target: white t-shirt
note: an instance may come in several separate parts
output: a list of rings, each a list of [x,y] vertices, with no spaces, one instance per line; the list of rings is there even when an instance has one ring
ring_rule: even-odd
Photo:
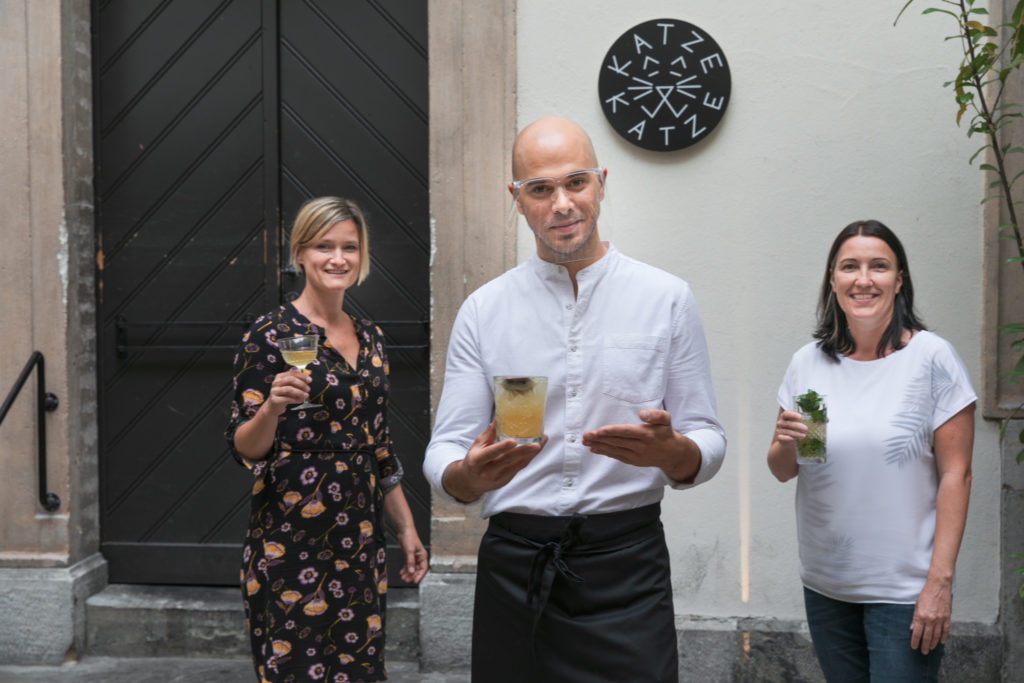
[[[779,406],[791,411],[794,395],[811,389],[827,397],[827,463],[800,466],[796,497],[797,528],[803,585],[830,598],[850,602],[914,603],[924,584],[932,556],[938,476],[932,448],[934,430],[977,399],[960,357],[948,342],[930,332],[920,331],[901,350],[873,361],[854,361],[840,355],[840,363],[832,362],[813,341],[794,354],[778,394]]]

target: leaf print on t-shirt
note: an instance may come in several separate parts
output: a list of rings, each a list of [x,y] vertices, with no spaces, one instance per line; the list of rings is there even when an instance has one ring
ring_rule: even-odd
[[[825,465],[814,465],[803,468],[800,475],[805,484],[802,503],[803,515],[800,526],[801,558],[807,553],[809,557],[819,558],[814,564],[816,571],[843,573],[858,570],[858,566],[862,561],[858,554],[858,539],[844,532],[833,523],[836,511],[835,500],[839,488],[843,485]]]
[[[827,551],[831,556],[836,564],[850,566],[854,560],[854,556],[855,539],[847,535],[833,535],[830,540],[830,546]]]
[[[935,370],[934,364],[931,372],[924,370],[907,385],[899,412],[890,422],[890,426],[897,435],[888,439],[884,443],[886,447],[885,460],[887,464],[896,466],[901,469],[913,460],[922,456],[930,451],[931,436],[929,422],[934,402],[932,398]]]
[[[829,521],[832,517],[834,511],[832,490],[836,483],[834,477],[822,468],[816,467],[815,469],[802,471],[801,476],[805,483],[803,507],[805,513],[803,535],[805,541],[817,548],[819,552],[828,555],[836,546],[845,546],[846,542],[845,538],[837,538],[830,529]]]
[[[932,401],[932,405],[940,405],[944,403],[944,399],[946,395],[955,390],[958,385],[953,375],[949,372],[945,366],[938,364],[937,360],[933,359],[931,368],[932,384],[931,390]]]

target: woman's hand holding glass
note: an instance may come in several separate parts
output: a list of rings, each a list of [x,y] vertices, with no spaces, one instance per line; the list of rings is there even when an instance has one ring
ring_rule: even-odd
[[[797,463],[797,442],[806,437],[806,426],[802,421],[798,412],[783,410],[780,407],[767,458],[769,468],[774,476],[781,482],[787,481],[797,476],[799,472],[799,467]]]
[[[784,411],[780,412],[777,421],[775,433],[778,440],[783,443],[794,442],[799,439],[805,438],[807,430],[807,426],[803,423],[800,413],[793,411]]]
[[[311,377],[300,370],[292,368],[278,374],[274,377],[266,404],[267,409],[275,416],[281,415],[291,406],[304,403],[308,399],[310,392]]]
[[[300,372],[304,374],[307,365],[315,361],[318,350],[319,334],[308,334],[279,339],[277,342],[285,362],[294,367]],[[310,403],[304,399],[301,404],[294,406],[291,410],[297,410],[320,407],[322,404]]]

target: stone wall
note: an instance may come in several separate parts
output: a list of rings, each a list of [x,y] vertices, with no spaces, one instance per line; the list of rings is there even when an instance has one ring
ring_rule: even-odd
[[[60,496],[61,506],[51,513],[40,506],[36,430],[36,376],[31,376],[0,427],[0,475],[4,495],[0,497],[0,590],[5,618],[0,626],[0,661],[7,663],[58,663],[81,648],[84,641],[84,603],[89,594],[106,584],[105,563],[99,555],[95,322],[90,8],[88,0],[65,0],[61,3],[26,0],[0,0],[0,85],[5,96],[0,112],[0,266],[0,312],[5,350],[0,356],[0,390],[5,396],[34,350],[44,353],[47,391],[58,396],[58,410],[46,414],[47,490]]]

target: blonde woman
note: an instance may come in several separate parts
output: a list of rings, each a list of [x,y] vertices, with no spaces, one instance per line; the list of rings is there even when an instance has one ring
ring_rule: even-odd
[[[351,201],[335,197],[318,197],[303,204],[291,231],[291,259],[306,275],[301,296],[258,318],[244,335],[234,362],[234,398],[226,436],[236,459],[251,469],[254,476],[250,522],[244,549],[241,579],[255,668],[261,681],[385,681],[384,628],[387,583],[384,514],[391,520],[406,560],[399,573],[405,581],[417,583],[427,571],[427,558],[401,487],[402,469],[388,434],[389,368],[381,330],[369,321],[355,319],[343,311],[345,293],[366,278],[370,265],[366,224],[361,210]],[[278,341],[298,335],[319,335],[316,359],[302,372],[285,364]],[[318,407],[294,409],[308,401]]]

